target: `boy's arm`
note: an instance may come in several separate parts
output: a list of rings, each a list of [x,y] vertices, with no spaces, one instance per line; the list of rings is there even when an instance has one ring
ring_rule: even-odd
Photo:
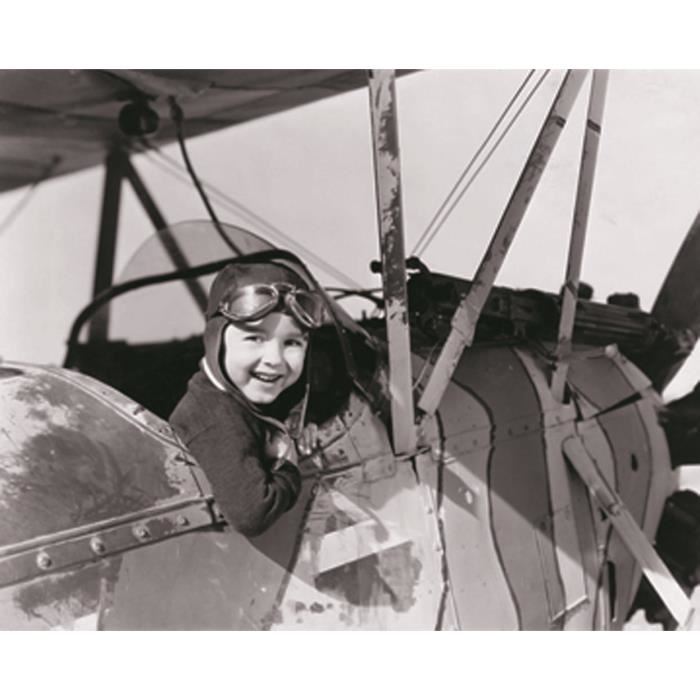
[[[262,447],[240,415],[232,412],[226,421],[210,425],[190,438],[180,435],[206,475],[212,487],[214,496],[220,509],[232,527],[246,536],[259,535],[269,528],[280,516],[294,505],[301,487],[301,478],[298,469],[290,462],[285,462],[273,471],[267,470],[262,460]]]

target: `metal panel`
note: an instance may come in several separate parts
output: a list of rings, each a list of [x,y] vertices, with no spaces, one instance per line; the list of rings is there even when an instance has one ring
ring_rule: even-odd
[[[0,440],[0,548],[14,550],[21,543],[88,526],[108,526],[116,519],[186,502],[204,496],[193,476],[191,460],[176,441],[168,425],[119,393],[93,381],[87,383],[81,375],[70,371],[15,364],[2,366],[20,373],[0,380],[0,415],[4,417]]]
[[[459,628],[469,630],[512,630],[518,628],[518,610],[502,568],[491,528],[491,503],[488,495],[491,446],[490,433],[492,429],[487,407],[466,389],[451,383],[442,402],[440,413],[446,434],[443,473],[441,513],[444,523],[445,545],[450,577],[450,593],[453,599]],[[483,444],[473,439],[475,426],[486,431],[486,440]],[[466,354],[462,362],[468,362]]]
[[[391,397],[391,414],[394,451],[398,454],[407,454],[415,448],[416,438],[415,431],[407,300],[403,224],[402,218],[400,165],[394,71],[369,71],[369,82],[375,176],[384,297],[384,302],[389,350],[389,373]]]
[[[579,437],[571,437],[564,442],[563,447],[566,454],[575,470],[592,491],[600,505],[606,512],[617,532],[640,565],[645,575],[671,613],[681,626],[687,624],[693,612],[693,608],[689,598],[673,577],[634,518],[617,492],[602,475]]]
[[[540,131],[528,159],[475,276],[469,292],[457,308],[451,321],[452,329],[441,351],[418,405],[420,409],[429,414],[435,411],[450,380],[464,347],[471,344],[480,314],[548,161],[562,131],[583,82],[586,71],[574,70],[567,73]]]

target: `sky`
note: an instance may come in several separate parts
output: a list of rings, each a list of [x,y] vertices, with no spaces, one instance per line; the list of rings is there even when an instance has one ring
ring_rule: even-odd
[[[602,301],[612,292],[635,292],[649,310],[686,231],[700,208],[697,184],[700,178],[700,71],[613,70],[610,76],[581,277],[595,287],[594,299]],[[367,91],[360,90],[190,140],[189,151],[198,175],[364,286],[377,286],[378,278],[369,271],[369,262],[379,256]],[[70,323],[90,297],[104,172],[100,166],[42,184],[22,211],[0,234],[0,290],[9,302],[0,306],[0,356],[5,359],[61,364]],[[527,74],[526,70],[449,70],[428,70],[398,79],[397,86],[406,248],[409,252]],[[422,256],[434,271],[471,278],[494,230],[561,79],[562,71],[553,70]],[[586,81],[496,283],[556,291],[563,281],[589,85]],[[169,223],[207,216],[194,188],[163,171],[151,157],[137,156],[133,161]],[[124,188],[116,261],[116,277],[153,230],[128,186]],[[693,388],[700,367],[696,353],[666,392],[670,398]],[[13,211],[24,190],[0,195],[0,223]],[[218,207],[220,219],[259,231],[237,213]],[[164,152],[180,162],[176,146]],[[320,272],[323,282],[337,283]]]

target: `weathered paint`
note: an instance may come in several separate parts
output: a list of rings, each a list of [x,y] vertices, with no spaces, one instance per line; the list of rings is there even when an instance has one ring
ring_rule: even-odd
[[[310,509],[306,536],[282,606],[282,615],[273,629],[434,629],[438,623],[443,593],[443,553],[429,486],[421,484],[410,461],[397,461],[396,469],[375,480],[367,481],[362,470],[354,468],[335,477],[323,480]],[[427,452],[421,459],[430,460],[433,470],[437,466]]]
[[[114,582],[118,574],[119,564],[118,559],[112,559],[76,569],[48,574],[40,579],[18,583],[12,586],[0,588],[0,628],[4,630],[42,630],[55,629],[72,630],[86,624],[87,618],[95,620],[102,595]]]
[[[155,544],[151,547],[132,551],[125,554],[117,583],[100,616],[100,628],[108,630],[226,629],[249,630],[267,630],[280,615],[280,604],[289,581],[289,572],[294,564],[304,532],[307,509],[314,487],[313,480],[306,480],[301,495],[294,508],[286,514],[261,536],[249,539],[228,528],[201,530]]]
[[[101,579],[102,561],[119,562],[118,554],[126,549],[143,546],[213,522],[207,495],[201,491],[193,475],[193,462],[174,438],[169,426],[122,395],[76,373],[65,370],[7,363],[0,379],[0,413],[4,418],[0,436],[0,589],[45,599],[47,607],[51,607],[53,581],[59,581],[72,598],[80,598],[83,581]],[[0,609],[0,627],[32,625],[31,616],[17,617],[13,610],[22,608],[22,598],[5,597]],[[91,607],[62,606],[56,597],[55,605],[64,626],[69,624],[66,610],[74,610],[82,616],[95,614]],[[94,572],[81,579],[75,571]],[[146,536],[139,535],[140,528],[146,528]]]
[[[391,405],[392,435],[396,454],[409,454],[415,447],[415,432],[407,301],[403,222],[401,195],[401,168],[400,163],[394,70],[369,71],[369,85],[377,208],[382,268],[383,297],[387,332]]]
[[[167,423],[159,433],[151,429],[140,419],[130,413],[127,400],[116,403],[92,392],[75,380],[76,374],[68,371],[16,365],[24,374],[1,381],[0,409],[5,421],[0,436],[0,506],[10,519],[0,518],[0,548],[67,529],[109,520],[123,515],[201,495],[178,443],[166,437]]]
[[[418,404],[420,409],[429,414],[435,411],[447,386],[465,346],[471,344],[481,311],[541,177],[545,167],[556,144],[583,82],[586,71],[574,70],[567,73],[557,94],[494,234],[476,272],[469,292],[455,311],[452,321],[452,329],[436,363]]]
[[[566,376],[568,369],[568,356],[571,351],[580,276],[594,176],[600,138],[602,118],[608,79],[608,70],[597,70],[593,72],[581,160],[568,257],[565,283],[563,289],[563,294],[556,353],[557,363],[552,379],[552,393],[558,401],[563,401]]]
[[[572,405],[562,407],[550,393],[547,359],[527,347],[479,346],[465,351],[436,418],[424,417],[419,430],[426,450],[409,460],[395,459],[383,421],[358,394],[351,396],[346,408],[320,427],[325,456],[303,461],[304,489],[297,505],[260,538],[247,539],[222,526],[187,532],[168,530],[178,524],[169,506],[183,506],[191,494],[208,494],[206,479],[194,480],[195,468],[163,423],[97,383],[68,372],[4,366],[0,398],[20,394],[22,432],[2,446],[18,453],[53,418],[57,430],[74,431],[73,419],[81,411],[99,415],[96,405],[112,406],[101,427],[87,422],[91,433],[125,441],[124,433],[107,431],[107,424],[129,425],[131,447],[149,439],[161,445],[157,463],[141,463],[140,470],[160,473],[137,483],[154,486],[153,506],[161,513],[131,521],[138,511],[126,509],[118,522],[108,521],[136,543],[142,525],[152,534],[140,547],[104,558],[92,550],[87,564],[59,572],[41,571],[33,579],[0,589],[0,625],[6,628],[73,627],[92,624],[98,612],[100,629],[574,629],[621,626],[639,577],[639,568],[591,499],[587,486],[565,467],[560,445],[577,433],[609,483],[615,486],[648,537],[655,532],[671,482],[670,458],[655,414],[659,401],[645,377],[616,352],[575,353],[572,364]],[[88,550],[96,533],[112,549],[108,522],[99,519],[68,544]],[[608,601],[607,561],[616,565],[618,599]],[[17,459],[1,472],[4,484],[28,473]],[[126,451],[120,473],[127,484],[136,478],[126,464],[135,456]],[[69,387],[76,401],[60,401]],[[419,372],[424,358],[414,357],[414,370]],[[577,420],[584,403],[589,419]]]

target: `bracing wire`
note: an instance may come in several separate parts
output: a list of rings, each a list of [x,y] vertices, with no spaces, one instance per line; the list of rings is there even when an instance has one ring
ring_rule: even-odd
[[[333,278],[350,288],[361,288],[362,285],[328,263],[294,239],[236,200],[211,184],[202,181],[202,186],[212,195],[224,209],[251,222],[271,238],[282,243],[292,249],[296,249],[302,257],[313,263]],[[179,181],[189,184],[189,180],[181,175],[182,167],[177,161],[161,151],[158,147],[144,139],[144,144],[147,150],[143,152],[155,166]],[[154,153],[160,160],[154,158]]]
[[[185,143],[183,121],[184,123],[184,116],[181,108],[173,96],[169,98],[172,118],[175,124],[177,139],[186,168],[198,192],[217,231],[224,242],[235,255],[240,255],[241,252],[226,234],[208,199],[206,194],[193,167],[188,154]]]
[[[39,185],[51,176],[62,159],[58,156],[54,156],[51,161],[40,175],[34,182],[30,184],[24,195],[11,210],[0,224],[0,236],[6,232],[17,217],[21,212],[29,203],[35,194]]]
[[[530,80],[535,71],[533,68],[528,73],[516,91],[487,135],[462,172],[450,191],[446,196],[442,203],[438,208],[419,239],[415,244],[411,254],[415,255],[418,250],[441,214],[448,205],[451,198],[455,193],[474,164],[483,151]]]
[[[491,158],[496,150],[500,145],[539,88],[550,71],[546,70],[538,80],[496,141],[476,170],[465,184],[450,206],[445,212],[435,228],[428,238],[423,242],[420,250],[416,250],[413,254],[421,257],[424,253],[428,246],[434,239],[447,219]]]

